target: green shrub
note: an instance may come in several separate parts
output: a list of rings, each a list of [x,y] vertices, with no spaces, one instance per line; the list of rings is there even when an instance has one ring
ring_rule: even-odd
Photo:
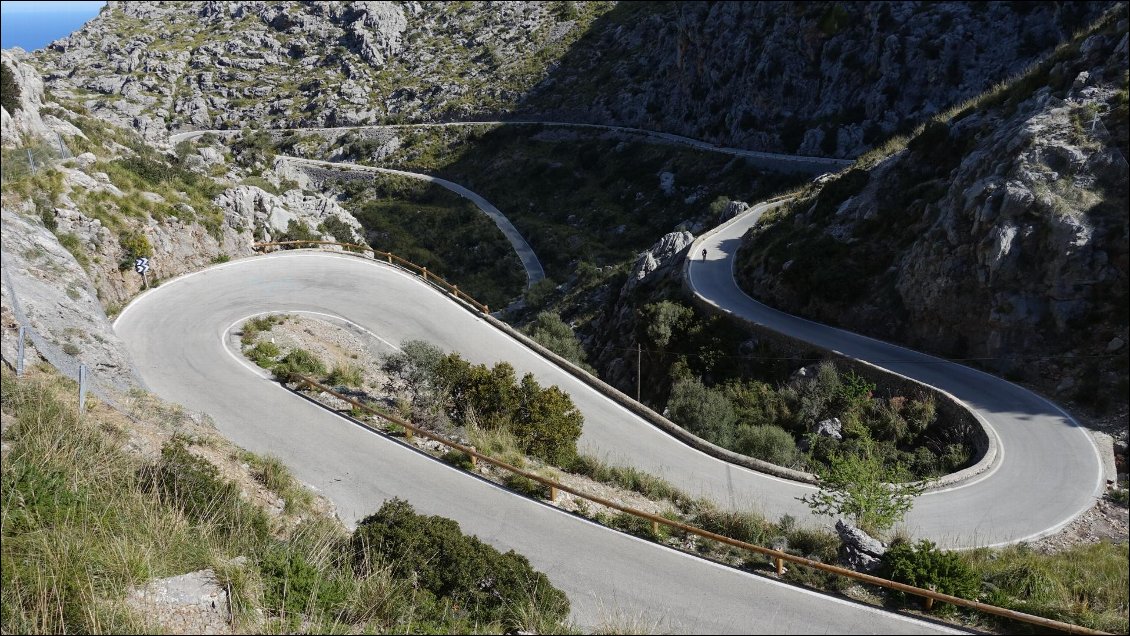
[[[797,464],[800,460],[795,440],[789,432],[776,425],[766,425],[764,426],[740,426],[737,431],[736,447],[740,453],[772,463],[780,466],[791,467]]]
[[[458,468],[469,471],[473,469],[474,466],[469,455],[461,451],[453,449],[443,454],[440,458],[440,460]]]
[[[283,382],[289,382],[294,381],[296,375],[312,376],[316,377],[324,375],[326,371],[324,364],[311,353],[303,349],[294,349],[285,355],[273,368],[275,378]]]
[[[556,386],[542,388],[533,378],[532,374],[528,374],[522,379],[517,416],[512,421],[513,431],[526,452],[556,466],[567,465],[576,454],[576,443],[582,432],[583,416],[576,408],[569,395]]]
[[[152,254],[152,247],[146,235],[139,231],[132,231],[122,234],[119,238],[119,242],[122,249],[122,260],[120,264],[120,269],[128,269],[132,268],[136,259],[143,257],[150,257]]]
[[[550,297],[556,289],[556,283],[548,278],[544,278],[529,287],[524,293],[524,299],[527,306],[532,309],[540,309],[546,306]]]
[[[528,335],[540,344],[562,357],[579,366],[585,367],[585,352],[570,326],[563,321],[557,313],[547,311],[543,311],[538,313],[534,320],[525,330]]]
[[[321,240],[321,237],[310,229],[308,225],[295,219],[291,219],[288,223],[287,228],[284,232],[276,236],[274,240],[278,242],[291,241],[316,241]]]
[[[320,567],[311,561],[311,556],[301,545],[280,543],[261,556],[258,565],[263,579],[263,604],[268,609],[294,616],[325,614],[335,615],[344,610],[354,586],[345,573],[338,573],[327,567]]]
[[[427,342],[420,340],[412,340],[401,343],[401,351],[385,355],[382,361],[381,368],[405,387],[416,404],[430,404],[440,400],[443,389],[440,384],[439,367],[445,356],[441,349]]]
[[[270,331],[274,325],[283,323],[286,319],[285,315],[271,314],[266,315],[250,319],[244,323],[244,329],[254,331]]]
[[[318,231],[332,236],[335,241],[342,243],[356,243],[357,239],[354,236],[353,228],[344,222],[336,215],[331,215],[319,225]]]
[[[363,373],[361,367],[351,364],[335,365],[335,366],[326,379],[326,383],[333,386],[361,387],[363,380]]]
[[[10,115],[14,115],[16,111],[20,109],[20,100],[21,92],[13,71],[7,63],[0,63],[0,104]]]
[[[883,557],[882,564],[883,575],[892,580],[962,598],[975,600],[980,590],[981,582],[975,571],[965,562],[960,554],[941,550],[928,540],[922,540],[916,545],[901,541],[894,542]],[[951,607],[947,604],[934,605],[936,610],[943,606]],[[902,598],[901,593],[895,592],[896,597]]]
[[[515,380],[513,367],[504,361],[489,369],[484,365],[472,365],[454,353],[435,361],[432,383],[444,395],[450,416],[460,424],[476,423],[486,430],[507,429],[514,435],[523,451],[558,466],[567,465],[576,454],[576,443],[581,433],[584,419],[568,395],[556,386],[542,388],[529,373],[523,377],[520,383]]]
[[[915,498],[925,490],[926,484],[921,482],[906,482],[908,475],[900,465],[888,467],[881,453],[881,446],[865,436],[854,441],[854,446],[832,452],[827,466],[817,466],[816,472],[820,480],[820,490],[801,498],[816,514],[848,517],[858,526],[873,535],[889,529],[899,522],[913,506]]]
[[[273,367],[275,363],[275,359],[280,353],[278,346],[269,341],[262,341],[257,343],[254,347],[247,351],[247,356],[260,367],[267,369]]]
[[[548,499],[550,492],[549,487],[539,482],[515,473],[507,473],[503,480],[503,484],[508,488],[526,496],[536,499]]]
[[[463,535],[457,522],[442,517],[418,515],[406,501],[393,499],[384,503],[377,513],[362,520],[353,534],[351,542],[354,568],[362,569],[370,562],[388,562],[395,576],[415,580],[417,589],[432,594],[441,604],[460,608],[472,622],[497,622],[510,629],[519,627],[514,610],[532,605],[541,614],[553,620],[562,620],[569,612],[569,601],[565,595],[551,585],[545,575],[533,569],[526,558],[513,552],[501,553],[476,537]]]
[[[728,447],[732,445],[733,428],[737,417],[732,404],[721,391],[708,388],[697,377],[677,381],[672,388],[667,408],[671,419],[691,432],[724,447]]]
[[[643,309],[643,320],[646,325],[646,333],[650,341],[656,346],[662,348],[667,347],[673,335],[686,330],[694,318],[694,312],[691,308],[678,303],[664,300],[657,303],[645,305]]]

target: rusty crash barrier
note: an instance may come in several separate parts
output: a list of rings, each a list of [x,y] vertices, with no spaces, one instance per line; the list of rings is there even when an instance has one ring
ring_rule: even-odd
[[[271,247],[279,247],[305,245],[328,246],[334,246],[366,252],[370,252],[374,255],[373,260],[383,261],[390,265],[398,266],[418,274],[426,281],[450,293],[454,296],[468,303],[483,313],[490,314],[489,306],[479,302],[472,297],[444,279],[428,271],[426,267],[420,266],[393,253],[374,250],[370,246],[330,241],[296,240],[274,242],[256,243],[252,245],[254,249],[267,253]]]
[[[945,594],[885,579],[730,538],[701,528],[622,505],[595,495],[588,494],[480,453],[471,447],[463,445],[421,428],[397,416],[379,411],[301,374],[295,374],[299,386],[306,386],[331,395],[366,413],[378,417],[403,428],[408,439],[415,434],[466,454],[474,467],[481,461],[549,487],[551,501],[556,501],[559,492],[566,492],[581,498],[651,522],[653,534],[658,534],[659,524],[768,557],[779,575],[784,573],[786,562],[819,570],[924,598],[925,609],[930,610],[936,602],[944,602],[972,609],[976,611],[1072,634],[1108,634],[1101,631]],[[357,420],[371,430],[382,433],[362,420]]]

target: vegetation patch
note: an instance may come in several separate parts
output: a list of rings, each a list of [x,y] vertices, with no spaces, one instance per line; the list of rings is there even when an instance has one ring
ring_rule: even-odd
[[[502,307],[519,296],[526,283],[525,272],[512,247],[494,223],[471,202],[435,184],[396,175],[374,175],[362,181],[343,181],[341,187],[346,204],[364,228],[367,241],[375,250],[391,252],[439,275],[488,306]]]
[[[540,626],[542,633],[567,631],[568,599],[516,553],[501,554],[460,530],[453,520],[415,515],[405,502],[391,501],[350,535],[335,521],[305,507],[312,497],[277,460],[235,450],[233,457],[250,464],[256,480],[289,500],[305,521],[279,520],[240,495],[240,489],[198,451],[199,439],[178,436],[166,442],[157,461],[127,453],[119,417],[95,401],[80,419],[72,402],[76,387],[70,381],[35,370],[19,380],[6,367],[0,370],[0,407],[11,423],[3,433],[5,447],[0,484],[0,608],[6,632],[21,633],[107,632],[146,633],[160,632],[159,617],[136,615],[123,603],[129,589],[153,580],[212,567],[221,585],[229,587],[238,631],[291,634],[300,628],[314,632],[497,633]]]
[[[583,419],[568,394],[555,386],[544,388],[529,373],[518,380],[511,365],[503,362],[489,368],[485,365],[473,365],[454,353],[446,355],[436,348],[421,342],[406,343],[400,352],[386,356],[383,368],[405,385],[415,387],[414,401],[429,408],[439,409],[459,425],[479,427],[488,430],[506,430],[516,441],[522,451],[554,465],[565,465],[576,456],[576,441],[580,437]]]
[[[406,501],[394,499],[385,503],[378,512],[361,521],[350,542],[354,567],[363,570],[366,564],[376,562],[392,563],[393,576],[415,581],[422,605],[435,607],[432,612],[462,617],[470,624],[499,624],[509,629],[522,628],[519,612],[531,608],[551,621],[562,622],[569,612],[569,602],[565,594],[553,587],[545,576],[532,568],[526,558],[512,551],[501,553],[477,538],[463,534],[456,522],[442,517],[419,515]]]

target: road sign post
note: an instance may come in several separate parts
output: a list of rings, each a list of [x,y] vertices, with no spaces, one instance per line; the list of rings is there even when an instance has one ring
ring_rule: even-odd
[[[79,413],[81,414],[85,412],[85,407],[87,388],[87,376],[88,374],[86,365],[80,363],[79,370]]]
[[[136,271],[143,276],[143,284],[145,289],[148,289],[147,276],[147,272],[149,268],[149,262],[147,257],[139,257],[135,262],[135,271]]]
[[[25,360],[25,345],[26,329],[22,324],[19,328],[18,342],[17,347],[16,372],[17,376],[22,376],[24,372]]]

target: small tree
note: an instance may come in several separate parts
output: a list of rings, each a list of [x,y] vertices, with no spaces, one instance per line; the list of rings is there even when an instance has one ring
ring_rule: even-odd
[[[816,468],[821,487],[818,492],[799,498],[817,514],[832,516],[845,516],[867,532],[880,533],[900,522],[912,507],[915,498],[925,490],[927,482],[903,482],[908,472],[899,464],[893,469],[886,468],[881,456],[875,451],[875,442],[868,437],[860,438],[855,454],[834,450],[829,457],[827,468]]]
[[[679,303],[664,300],[659,302],[646,305],[643,309],[643,321],[646,325],[645,331],[647,336],[652,343],[661,348],[667,347],[674,335],[685,331],[695,317],[692,309]]]
[[[0,101],[3,108],[11,115],[15,113],[20,107],[20,103],[21,91],[14,72],[6,62],[0,65]]]

